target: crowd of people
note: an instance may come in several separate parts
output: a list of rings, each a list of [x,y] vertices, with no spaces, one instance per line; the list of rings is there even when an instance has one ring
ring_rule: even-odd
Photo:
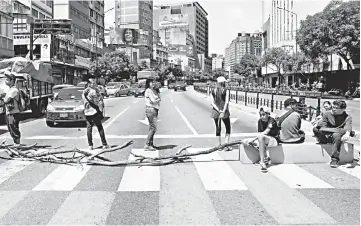
[[[288,98],[284,103],[284,110],[278,114],[275,118],[271,117],[271,112],[269,108],[265,107],[260,108],[259,113],[258,128],[259,136],[244,141],[244,145],[249,145],[253,147],[259,152],[260,158],[259,164],[262,171],[267,171],[267,167],[271,162],[270,154],[265,150],[270,147],[275,147],[282,143],[290,143],[299,144],[305,141],[305,134],[301,129],[301,115],[297,109],[299,104],[294,98]],[[341,100],[335,100],[332,104],[328,101],[324,102],[321,114],[313,123],[314,127],[313,132],[319,143],[330,143],[333,147],[331,167],[337,167],[338,165],[342,142],[346,142],[351,137],[355,135],[352,129],[352,117],[346,111],[347,106],[345,101]],[[83,92],[82,96],[84,104],[84,112],[87,123],[87,134],[89,149],[93,149],[92,129],[94,125],[97,127],[104,150],[109,147],[102,124],[104,105],[103,97],[97,88],[97,82],[93,79],[89,79],[87,86]],[[216,133],[215,133],[220,146],[222,142],[221,133],[222,121],[226,129],[225,138],[225,143],[229,143],[231,135],[230,113],[229,108],[230,100],[229,93],[226,88],[226,79],[222,76],[217,78],[216,88],[211,92],[212,112],[210,117],[214,120]],[[6,83],[10,87],[4,99],[6,110],[6,120],[9,131],[15,146],[19,146],[21,135],[19,127],[19,115],[21,112],[21,92],[15,86],[16,79],[14,75],[10,73],[6,73],[7,78]],[[161,99],[159,87],[156,82],[151,79],[146,79],[145,102],[145,113],[149,123],[149,130],[147,139],[144,148],[145,151],[154,151],[158,148],[154,145],[154,136],[157,130],[157,121],[160,108]],[[224,151],[232,151],[232,147],[226,147]]]

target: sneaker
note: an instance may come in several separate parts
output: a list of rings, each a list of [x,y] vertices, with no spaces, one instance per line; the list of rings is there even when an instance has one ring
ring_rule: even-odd
[[[338,161],[339,160],[333,159],[330,163],[330,167],[333,168],[337,168],[339,166]]]
[[[265,163],[260,163],[261,171],[266,172],[267,172],[267,167]]]
[[[230,146],[226,147],[222,150],[226,152],[233,151],[232,147],[228,147]]]
[[[146,145],[144,148],[144,151],[156,151],[156,149],[154,147]]]
[[[21,146],[19,145],[21,144],[14,144],[13,147],[17,147],[16,148]]]
[[[112,148],[111,147],[110,145],[103,145],[102,148],[103,150],[108,149]]]
[[[265,157],[264,160],[265,164],[267,165],[271,165],[271,158],[269,157]]]
[[[93,146],[89,146],[88,150],[90,151],[94,149]]]

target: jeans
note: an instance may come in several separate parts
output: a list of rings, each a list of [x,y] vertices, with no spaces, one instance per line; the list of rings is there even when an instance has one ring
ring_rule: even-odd
[[[230,135],[231,131],[230,118],[228,117],[223,119],[222,119],[225,125],[226,129],[226,134]],[[220,136],[221,132],[221,123],[220,121],[218,125],[218,122],[219,118],[215,118],[214,120],[216,127],[216,136]]]
[[[89,146],[93,146],[92,135],[92,129],[95,124],[97,128],[101,139],[102,145],[106,147],[107,143],[105,136],[104,129],[102,125],[101,118],[101,117],[97,112],[97,114],[90,116],[86,116],[87,124],[87,134],[88,142]]]
[[[9,132],[11,136],[12,137],[15,144],[20,144],[20,140],[21,134],[19,128],[19,114],[9,114],[11,115],[6,115],[6,121]]]
[[[158,112],[159,110],[155,108],[146,106],[146,115],[148,119],[149,125],[149,130],[147,139],[146,144],[148,146],[153,146],[153,141],[155,133],[156,133],[157,127]]]
[[[339,131],[334,133],[330,132],[320,131],[319,129],[315,128],[313,130],[314,134],[320,143],[327,143],[331,142],[333,144],[332,149],[332,153],[331,157],[334,161],[335,160],[339,161],[339,156],[340,154],[342,141],[341,140],[342,136],[346,133],[346,130],[344,129],[339,129]]]

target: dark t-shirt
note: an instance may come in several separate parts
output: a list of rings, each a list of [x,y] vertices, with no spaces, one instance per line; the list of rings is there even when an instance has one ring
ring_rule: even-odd
[[[279,131],[276,120],[274,118],[270,117],[269,117],[268,121],[264,121],[261,119],[258,120],[258,132],[262,132],[266,130],[268,128],[270,128],[270,132],[268,134],[269,136],[276,137],[279,135]]]

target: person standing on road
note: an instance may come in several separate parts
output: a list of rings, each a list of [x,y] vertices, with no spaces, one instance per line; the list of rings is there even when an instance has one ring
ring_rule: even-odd
[[[149,130],[147,140],[144,149],[146,151],[154,151],[156,150],[153,143],[154,136],[156,132],[157,128],[158,113],[159,111],[161,99],[159,94],[160,93],[156,91],[155,82],[151,79],[147,79],[145,88],[146,88],[145,92],[146,114],[149,124]]]
[[[221,76],[217,78],[217,83],[216,88],[213,92],[212,90],[211,98],[212,106],[213,108],[211,116],[214,120],[216,127],[216,136],[218,137],[219,141],[219,145],[221,145],[222,138],[221,137],[221,120],[222,120],[226,128],[226,130],[225,143],[229,143],[230,139],[231,129],[230,121],[229,102],[230,98],[229,97],[229,93],[225,87],[225,85],[226,79],[222,76]],[[231,151],[232,149],[233,148],[227,147],[226,146],[225,151]]]
[[[6,79],[6,85],[9,86],[9,90],[7,92],[4,98],[5,107],[6,115],[6,121],[9,132],[14,142],[14,146],[18,147],[20,144],[21,133],[19,128],[19,124],[20,108],[19,110],[20,98],[19,91],[16,87],[15,85],[16,79],[15,75],[7,71],[6,73],[5,71]]]
[[[87,124],[87,134],[89,149],[93,150],[92,129],[94,125],[97,127],[101,140],[104,149],[110,148],[106,140],[103,126],[101,121],[103,118],[104,104],[100,92],[97,91],[97,85],[95,79],[89,79],[87,87],[83,92],[82,97],[84,101],[84,113],[86,118]]]

